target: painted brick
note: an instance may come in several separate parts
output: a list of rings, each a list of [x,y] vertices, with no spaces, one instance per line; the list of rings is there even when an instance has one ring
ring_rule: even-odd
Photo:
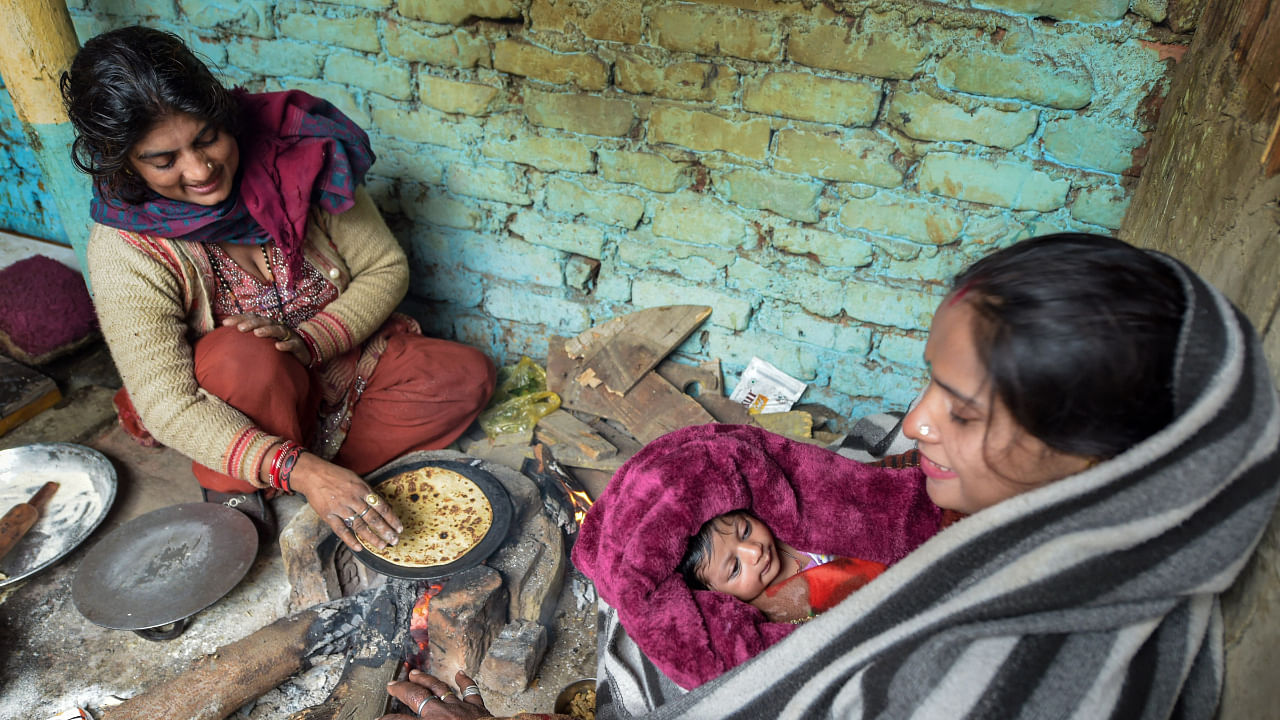
[[[533,0],[529,12],[532,29],[536,31],[548,30],[565,34],[575,27],[588,37],[599,40],[633,44],[641,42],[643,29],[643,16],[640,5],[632,0],[597,0],[591,3],[580,3],[569,0]]]
[[[528,291],[523,288],[495,285],[488,289],[484,302],[484,311],[498,318],[517,322],[542,325],[561,334],[575,334],[588,328],[590,324],[587,310],[579,303]]]
[[[375,98],[372,103],[372,114],[376,131],[410,142],[420,142],[460,149],[478,139],[483,131],[474,121],[451,119],[448,115],[429,109],[407,110],[399,104],[388,101],[380,101]]]
[[[939,83],[948,88],[985,96],[1018,98],[1034,103],[1062,109],[1077,109],[1089,104],[1093,94],[1092,78],[1087,71],[1027,59],[1023,57],[983,52],[947,54],[939,63],[936,75]]]
[[[499,364],[503,363],[505,346],[502,328],[497,321],[485,313],[475,312],[465,312],[459,314],[452,322],[452,337],[458,341],[480,349]]]
[[[1048,212],[1063,206],[1070,183],[1065,180],[1055,180],[1049,175],[1025,165],[949,153],[931,153],[922,160],[917,171],[918,185],[922,191],[970,201],[1019,210],[1034,210]]]
[[[194,53],[203,60],[213,69],[225,65],[227,54],[225,44],[219,41],[206,40],[199,29],[193,25],[180,29],[175,29]],[[103,27],[102,32],[108,31],[111,27]],[[77,33],[80,28],[77,24]]]
[[[866,126],[873,123],[878,113],[882,91],[878,83],[820,77],[805,73],[785,72],[772,72],[760,77],[744,81],[742,104],[745,109],[765,114],[849,126]]]
[[[755,238],[756,234],[750,223],[735,214],[727,204],[717,199],[691,192],[682,192],[657,199],[653,206],[652,230],[655,234],[691,243],[732,248],[740,247]]]
[[[499,354],[504,354],[508,359],[506,364],[512,364],[518,361],[520,357],[543,358],[547,357],[550,334],[544,326],[505,323],[501,329]]]
[[[890,140],[875,131],[858,129],[839,134],[830,134],[788,129],[779,131],[774,167],[780,171],[804,174],[835,181],[865,183],[882,187],[896,187],[902,184],[903,174],[891,160],[898,147]]]
[[[528,192],[526,180],[523,176],[509,172],[504,168],[476,165],[456,164],[449,167],[446,173],[446,185],[453,193],[486,200],[491,200],[516,205],[529,205],[533,202]]]
[[[841,210],[840,222],[847,227],[905,238],[921,244],[941,245],[957,240],[964,226],[965,215],[958,211],[935,202],[908,199],[889,195],[885,193],[880,193],[868,199],[850,199]]]
[[[817,377],[818,365],[811,349],[791,342],[778,336],[763,333],[749,332],[729,335],[723,332],[708,332],[705,352],[712,357],[719,358],[727,368],[744,368],[754,356],[769,362],[787,374],[803,382],[810,382]]]
[[[388,62],[375,62],[364,57],[344,54],[331,55],[326,61],[324,70],[326,79],[366,89],[390,97],[403,100],[412,98],[413,92],[409,68],[403,64]]]
[[[1038,110],[1004,111],[989,107],[979,106],[970,110],[951,102],[933,97],[924,92],[896,92],[886,114],[887,121],[908,135],[921,140],[942,141],[965,141],[1008,149],[1023,144],[1036,129],[1040,114]]]
[[[645,94],[674,99],[713,102],[718,105],[729,104],[737,88],[738,73],[727,66],[701,62],[686,62],[654,64],[638,56],[630,54],[619,54],[615,62],[614,84],[628,93]]]
[[[581,185],[558,178],[551,178],[546,181],[545,202],[548,210],[569,215],[583,215],[595,221],[625,228],[635,228],[644,213],[644,201],[617,191],[616,187],[602,184],[597,188],[585,188]]]
[[[600,299],[620,303],[630,303],[632,296],[630,278],[613,272],[602,272],[597,281],[594,295]]]
[[[604,233],[597,228],[575,223],[563,223],[549,221],[533,211],[523,211],[516,214],[508,226],[510,232],[531,243],[585,256],[599,260],[603,256],[604,240]]]
[[[729,119],[701,111],[690,111],[674,107],[661,107],[653,109],[648,126],[648,140],[653,143],[670,143],[701,151],[721,150],[756,160],[763,160],[767,153],[770,139],[770,125],[768,120],[761,118],[735,118]]]
[[[632,284],[632,301],[637,309],[677,304],[705,305],[713,308],[709,323],[733,330],[742,330],[747,327],[751,314],[751,304],[740,297],[708,288],[646,278],[634,280]]]
[[[893,409],[905,411],[927,382],[923,374],[916,376],[904,371],[901,366],[879,366],[868,364],[864,358],[844,355],[834,355],[825,363],[831,368],[830,383],[831,390],[860,398],[874,398],[871,403],[858,403],[862,413],[883,411]]]
[[[524,108],[529,121],[536,125],[601,136],[626,136],[636,121],[635,109],[632,103],[628,101],[588,95],[557,94],[526,90]]]
[[[371,174],[366,176],[366,187],[369,194],[377,206],[384,215],[392,214],[397,215],[403,214],[400,203],[398,192],[399,183],[384,177]]]
[[[401,15],[408,17],[441,24],[460,25],[472,17],[495,19],[507,19],[520,17],[520,7],[511,0],[397,0],[398,9]]]
[[[424,104],[445,113],[458,113],[475,116],[481,116],[488,113],[500,91],[492,86],[476,83],[458,81],[420,73],[419,80],[419,97]]]
[[[1085,117],[1073,116],[1047,122],[1042,139],[1045,150],[1064,164],[1120,173],[1130,168],[1134,163],[1132,155],[1134,150],[1144,145],[1145,139],[1142,133],[1130,127],[1115,126]]]
[[[730,286],[741,290],[753,290],[767,297],[797,303],[809,312],[822,317],[832,317],[840,312],[844,290],[843,285],[793,268],[772,269],[743,258],[738,258],[729,268],[728,278]]]
[[[413,265],[435,265],[456,268],[462,259],[457,247],[467,244],[469,233],[461,233],[451,230],[423,225],[417,225],[410,232],[408,254]]]
[[[583,53],[559,53],[515,40],[508,39],[497,42],[493,49],[493,65],[497,70],[557,84],[572,84],[583,90],[601,90],[608,85],[609,66],[597,57]]]
[[[671,50],[710,56],[726,55],[751,60],[766,62],[778,62],[783,58],[778,21],[774,16],[739,12],[713,7],[702,7],[691,4],[659,5],[651,12],[649,23],[650,36],[656,44]]]
[[[306,13],[292,13],[276,19],[278,33],[293,39],[340,46],[367,52],[378,52],[381,48],[375,17],[369,16],[353,16],[332,18]]]
[[[940,287],[948,282],[974,261],[975,257],[952,248],[939,248],[931,246],[923,249],[915,256],[909,259],[892,258],[878,270],[878,275],[884,278],[910,281]]]
[[[1168,0],[1133,0],[1131,7],[1134,12],[1156,24],[1164,22],[1168,15]]]
[[[564,267],[565,284],[579,290],[587,290],[598,275],[601,262],[595,259],[574,255],[567,260]]]
[[[292,78],[284,80],[276,78],[266,78],[263,84],[263,90],[268,92],[294,89],[302,91],[329,102],[354,122],[363,128],[370,128],[373,119],[369,112],[350,90],[333,82]]]
[[[386,20],[385,37],[389,54],[411,61],[420,61],[435,66],[465,68],[490,65],[491,52],[487,40],[464,29],[459,29],[449,34],[435,36],[427,34],[415,28],[412,24]]]
[[[562,265],[564,253],[554,249],[537,246],[506,234],[490,235],[469,234],[468,242],[459,249],[463,265],[479,273],[514,282],[529,282],[550,287],[563,287]]]
[[[915,28],[894,32],[862,32],[841,24],[824,24],[806,28],[797,28],[789,34],[787,54],[792,61],[808,66],[890,79],[909,79],[915,75],[929,55],[928,40]]]
[[[1129,0],[979,0],[974,6],[996,9],[1038,17],[1045,16],[1061,20],[1085,22],[1110,22],[1121,19],[1129,8]]]
[[[546,137],[516,132],[494,132],[490,127],[480,151],[486,156],[510,162],[526,164],[548,172],[560,170],[575,172],[591,172],[596,168],[591,150],[580,142],[574,139]]]
[[[775,247],[790,253],[800,255],[812,255],[823,265],[829,267],[860,267],[870,264],[874,257],[871,245],[861,239],[808,228],[795,228],[785,227],[774,229],[772,240]]]
[[[818,200],[823,188],[820,183],[795,179],[747,169],[738,169],[729,172],[714,173],[713,178],[715,189],[727,200],[738,205],[755,209],[770,210],[785,217],[802,222],[815,222],[819,219]]]
[[[866,282],[851,282],[845,284],[844,309],[849,316],[859,320],[876,324],[914,330],[927,329],[940,298],[933,295],[914,290],[891,288]]]
[[[685,163],[678,163],[656,154],[621,151],[611,151],[601,150],[597,152],[600,175],[611,182],[635,184],[657,192],[672,192],[688,185],[692,174],[690,166]]]
[[[320,76],[320,60],[315,46],[289,40],[233,39],[228,42],[228,59],[230,63],[248,71],[267,76],[294,76],[308,78],[315,78]]]
[[[164,20],[173,20],[178,16],[173,0],[133,0],[127,5],[129,12],[133,15]]]
[[[388,8],[393,4],[394,0],[314,0],[317,2],[334,5],[353,6],[376,10],[380,10]]]
[[[444,178],[445,163],[453,160],[444,158],[440,152],[424,152],[424,148],[415,143],[407,143],[379,136],[373,136],[373,145],[377,159],[371,171],[385,176],[424,184],[439,185],[443,184]]]
[[[660,237],[642,229],[631,233],[617,243],[617,255],[619,261],[632,267],[644,270],[657,270],[674,273],[687,280],[713,282],[723,277],[724,270],[735,257],[731,251],[702,245],[694,245]]]
[[[754,315],[754,323],[758,329],[785,337],[794,341],[854,354],[865,355],[870,349],[872,332],[865,327],[843,323],[839,321],[815,317],[804,311],[802,307],[791,303],[765,302]]]
[[[408,217],[416,222],[425,222],[435,225],[463,229],[479,229],[485,217],[483,212],[461,200],[437,191],[430,192],[423,187],[414,192],[402,187],[401,200],[403,210]]]
[[[478,307],[484,295],[485,284],[484,277],[457,267],[425,266],[414,266],[410,276],[410,294],[431,300],[446,301],[461,307]]]
[[[900,334],[886,334],[881,335],[876,345],[876,350],[879,356],[888,361],[910,366],[918,367],[922,361],[926,339]]]
[[[1071,205],[1070,212],[1071,216],[1078,220],[1114,229],[1120,228],[1130,202],[1130,198],[1123,188],[1115,186],[1103,186],[1081,190]]]

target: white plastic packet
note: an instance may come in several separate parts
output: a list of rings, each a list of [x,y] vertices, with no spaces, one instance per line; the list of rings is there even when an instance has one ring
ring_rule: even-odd
[[[750,414],[777,413],[789,411],[795,402],[799,400],[806,388],[806,384],[789,376],[771,364],[754,356],[742,374],[730,397],[731,400],[744,406]]]
[[[88,711],[81,708],[74,708],[61,713],[48,720],[94,720]]]

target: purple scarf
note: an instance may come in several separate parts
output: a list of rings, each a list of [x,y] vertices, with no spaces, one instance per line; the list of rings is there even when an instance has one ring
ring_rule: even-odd
[[[261,244],[275,240],[292,269],[298,266],[305,237],[308,210],[314,204],[335,215],[353,207],[355,191],[375,159],[367,134],[330,103],[299,91],[253,94],[237,88],[231,92],[240,106],[242,127],[239,135],[240,167],[231,196],[214,207],[171,200],[154,194],[138,205],[104,199],[95,183],[90,215],[99,223],[127,231],[205,243],[224,241],[239,244]]]

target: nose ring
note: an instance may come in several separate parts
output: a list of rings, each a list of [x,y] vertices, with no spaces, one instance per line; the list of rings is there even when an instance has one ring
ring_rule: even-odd
[[[209,169],[213,169],[214,165],[211,161],[206,161],[206,167]]]
[[[931,429],[927,424],[921,424],[919,427],[919,432],[921,436],[929,436]]]

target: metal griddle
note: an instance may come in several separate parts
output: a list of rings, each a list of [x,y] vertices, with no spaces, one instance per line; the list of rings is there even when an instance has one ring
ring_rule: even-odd
[[[195,614],[215,603],[239,583],[253,563],[258,547],[257,532],[251,520],[241,512],[217,503],[188,503],[158,509],[138,517],[108,534],[86,554],[72,582],[72,598],[77,609],[89,620],[103,627],[133,631],[149,640],[168,640],[182,634]]]
[[[395,466],[366,477],[368,484],[376,490],[379,484],[397,475],[424,467],[438,467],[456,472],[472,481],[481,489],[491,506],[493,517],[492,523],[488,531],[478,544],[460,558],[447,564],[424,567],[406,567],[377,556],[367,550],[352,555],[372,570],[388,576],[403,579],[434,579],[449,576],[478,565],[490,556],[505,540],[511,524],[513,513],[513,506],[505,488],[497,478],[487,471],[466,463],[451,461],[423,461]]]

